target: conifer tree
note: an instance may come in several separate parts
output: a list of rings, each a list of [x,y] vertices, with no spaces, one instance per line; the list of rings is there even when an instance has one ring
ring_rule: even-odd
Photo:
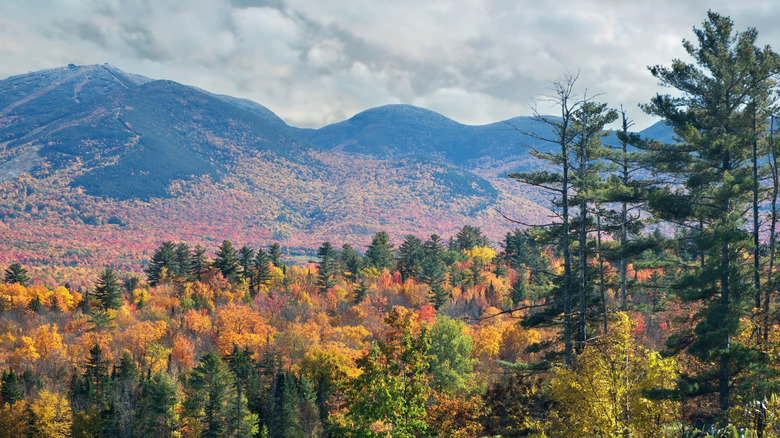
[[[421,264],[424,257],[424,249],[419,238],[409,233],[405,238],[398,251],[398,267],[402,280],[418,277],[421,269]]]
[[[386,268],[391,269],[393,265],[394,258],[393,255],[393,244],[390,243],[388,234],[384,231],[380,231],[375,234],[365,253],[368,265],[374,267],[380,271]]]
[[[191,371],[185,387],[185,398],[183,406],[184,410],[183,414],[184,418],[191,418],[200,423],[203,437],[214,438],[225,436],[228,430],[228,404],[231,399],[234,382],[233,377],[224,363],[216,352],[212,351],[202,356],[198,365]]]
[[[353,282],[356,281],[362,268],[362,262],[361,258],[352,246],[348,244],[344,244],[339,254],[339,261],[342,267],[344,277],[348,280]]]
[[[165,373],[157,373],[150,378],[141,381],[141,393],[135,417],[135,436],[142,437],[153,436],[157,437],[172,436],[178,428],[177,416],[174,410],[176,403],[176,395],[175,384],[169,375]]]
[[[4,281],[7,284],[11,284],[18,283],[23,286],[27,286],[30,279],[29,273],[21,264],[17,263],[13,263],[5,270]]]
[[[227,280],[235,281],[239,273],[239,260],[237,251],[229,240],[224,240],[216,253],[215,252],[216,257],[213,262],[214,267],[218,269]]]
[[[751,158],[754,133],[765,131],[764,120],[752,116],[764,110],[750,109],[751,98],[774,88],[773,75],[777,73],[777,55],[768,48],[756,48],[757,31],[734,32],[731,18],[710,11],[701,29],[694,29],[697,42],[683,41],[684,50],[696,61],[694,65],[676,59],[671,67],[651,66],[651,73],[665,85],[679,90],[682,96],[657,95],[646,108],[647,112],[667,119],[682,143],[667,147],[686,156],[687,160],[677,166],[676,175],[687,190],[659,189],[653,198],[656,211],[685,225],[700,225],[701,233],[693,239],[702,255],[700,266],[687,272],[675,286],[682,300],[699,302],[702,308],[695,330],[670,338],[670,346],[677,349],[687,349],[704,363],[715,365],[680,386],[683,395],[698,395],[715,390],[724,417],[731,404],[731,390],[734,385],[734,377],[757,357],[745,346],[733,339],[740,326],[740,319],[752,301],[750,285],[752,274],[743,255],[752,251],[754,242],[746,228],[744,213],[749,210],[754,186]]]
[[[278,268],[282,268],[283,264],[281,260],[282,256],[281,247],[278,243],[273,243],[269,248],[268,252],[271,262],[274,266]]]
[[[554,194],[553,209],[559,221],[536,227],[536,233],[540,241],[556,245],[562,254],[563,273],[557,277],[557,286],[553,294],[550,304],[533,314],[523,322],[527,325],[547,325],[560,318],[563,326],[564,362],[568,365],[572,365],[573,351],[573,332],[572,307],[574,292],[572,272],[572,237],[570,208],[572,207],[572,159],[574,152],[576,138],[579,134],[574,125],[574,117],[583,105],[582,99],[574,93],[577,75],[568,74],[553,83],[554,94],[547,98],[561,114],[557,117],[548,117],[536,112],[535,119],[548,125],[552,130],[552,135],[548,137],[531,134],[536,139],[556,145],[557,150],[549,152],[532,149],[530,154],[554,167],[554,171],[517,172],[508,174],[509,177],[523,183],[549,191]]]
[[[103,311],[120,309],[123,301],[121,290],[116,273],[111,269],[106,269],[100,273],[98,278],[93,296],[96,302],[98,309]]]
[[[194,277],[192,273],[194,266],[192,257],[192,253],[186,243],[179,243],[176,247],[176,266],[175,275],[185,280],[190,280]]]
[[[239,264],[241,267],[241,277],[248,282],[250,282],[253,275],[252,273],[253,261],[255,256],[255,252],[251,248],[246,245],[244,245],[238,250]]]
[[[280,371],[274,379],[273,398],[273,413],[270,430],[270,438],[293,438],[299,436],[300,433],[297,415],[298,396],[295,381],[292,375],[284,371]]]
[[[144,270],[147,274],[147,280],[150,286],[155,286],[158,282],[163,269],[164,267],[171,274],[175,274],[178,270],[177,254],[176,247],[171,241],[165,241],[155,250],[147,268]]]
[[[206,255],[206,249],[197,244],[193,251],[192,258],[192,273],[196,280],[200,281],[207,270],[209,264]]]
[[[266,286],[271,281],[272,277],[271,270],[270,271],[271,263],[269,256],[262,248],[259,248],[252,263],[254,274],[251,283],[251,290],[253,294],[257,294],[259,292],[259,288]]]
[[[338,254],[329,242],[324,242],[318,250],[317,254],[319,258],[317,279],[315,283],[320,293],[326,293],[329,289],[335,285],[335,279],[333,278],[336,273],[336,264]]]
[[[0,399],[4,405],[6,403],[13,405],[16,401],[20,400],[22,395],[17,376],[13,370],[9,372],[4,372],[2,378],[2,386],[0,389]]]

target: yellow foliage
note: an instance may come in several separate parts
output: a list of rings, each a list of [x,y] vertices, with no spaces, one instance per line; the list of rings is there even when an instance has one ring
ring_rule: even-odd
[[[33,437],[66,437],[71,435],[72,415],[70,404],[67,398],[43,389],[30,405],[31,416],[30,420]]]
[[[531,329],[524,329],[518,324],[514,324],[506,327],[503,332],[499,355],[500,359],[513,363],[517,362],[519,357],[527,346],[540,341],[541,335],[537,330]]]
[[[497,256],[497,252],[488,246],[476,246],[469,250],[463,250],[463,252],[471,258],[480,261],[484,265],[488,264]]]
[[[9,403],[4,403],[0,408],[0,436],[13,437],[20,437],[25,435],[27,423],[26,413],[27,403],[23,400],[19,400],[12,405]]]
[[[37,360],[40,356],[36,349],[34,340],[28,336],[22,336],[16,341],[16,346],[11,355],[11,363],[14,368],[21,369],[23,365],[27,365]]]
[[[58,327],[52,323],[52,325],[46,324],[47,325],[38,326],[35,331],[33,343],[36,351],[40,356],[44,360],[54,354],[56,354],[63,350],[62,338],[58,331]]]
[[[633,327],[625,313],[618,313],[608,335],[586,346],[571,368],[563,367],[554,370],[549,385],[549,396],[554,403],[548,418],[548,430],[551,437],[594,436],[619,438],[624,436],[651,437],[663,436],[660,425],[676,418],[677,404],[671,401],[652,400],[645,397],[643,390],[651,388],[665,388],[673,384],[677,371],[676,363],[670,359],[663,359],[656,353],[651,353],[637,345],[631,334]]]
[[[493,361],[498,355],[500,351],[502,338],[502,333],[500,329],[494,325],[485,325],[476,328],[472,335],[474,342],[474,347],[472,351],[472,357],[478,358],[482,361]]]

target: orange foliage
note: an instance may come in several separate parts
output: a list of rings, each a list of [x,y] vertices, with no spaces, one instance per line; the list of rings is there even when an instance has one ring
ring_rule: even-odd
[[[275,334],[275,329],[266,323],[263,317],[248,306],[231,303],[221,308],[217,313],[217,345],[220,353],[226,355],[230,353],[235,345],[242,349],[246,348],[258,354],[262,349]]]

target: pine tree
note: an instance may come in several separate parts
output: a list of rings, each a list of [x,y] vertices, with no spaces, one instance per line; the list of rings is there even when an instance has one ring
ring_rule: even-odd
[[[150,286],[155,286],[160,280],[163,269],[167,270],[169,275],[174,275],[178,270],[177,254],[175,245],[170,241],[165,241],[155,250],[147,268],[144,270],[147,274],[147,280]]]
[[[687,272],[675,286],[682,300],[699,302],[703,306],[695,330],[670,338],[671,348],[688,350],[704,363],[714,365],[680,387],[684,395],[698,395],[712,391],[717,392],[719,405],[725,415],[731,405],[731,390],[734,385],[734,377],[756,358],[749,348],[734,340],[751,299],[752,272],[742,254],[752,252],[754,242],[746,228],[744,213],[749,210],[754,185],[751,161],[753,140],[755,132],[765,132],[764,120],[752,116],[766,110],[750,107],[755,101],[750,99],[775,87],[773,75],[777,73],[778,56],[768,48],[761,49],[755,46],[757,32],[753,29],[735,33],[731,19],[710,11],[702,29],[694,29],[698,44],[684,40],[683,46],[696,63],[692,65],[676,59],[671,67],[654,66],[650,72],[664,84],[681,91],[682,96],[657,95],[646,108],[647,112],[667,119],[682,143],[668,147],[688,158],[676,165],[676,175],[687,191],[663,188],[653,195],[653,207],[666,218],[688,225],[700,226],[701,231],[694,240],[701,253],[701,264]]]
[[[390,243],[388,234],[384,231],[380,231],[375,234],[365,253],[368,265],[374,267],[379,270],[388,269],[392,268],[394,259],[393,256],[393,244]]]
[[[482,234],[481,228],[469,225],[464,225],[451,242],[449,250],[460,252],[461,251],[468,251],[472,249],[476,246],[490,246],[490,242],[488,238]]]
[[[418,277],[421,269],[421,265],[424,255],[424,249],[419,238],[409,233],[405,238],[398,251],[398,267],[402,280]]]
[[[274,243],[269,247],[269,251],[268,251],[271,262],[274,266],[278,268],[282,268],[283,264],[281,260],[282,256],[281,248],[278,243]]]
[[[300,428],[298,422],[297,413],[298,397],[296,385],[293,376],[283,371],[278,373],[274,379],[273,400],[273,414],[271,422],[270,433],[270,438],[293,438],[299,436]]]
[[[239,260],[239,264],[241,267],[241,274],[242,278],[249,282],[253,276],[252,272],[253,262],[255,256],[255,252],[250,248],[246,245],[245,245],[240,248],[238,252]]]
[[[2,386],[0,389],[0,400],[4,404],[9,404],[13,405],[16,401],[20,400],[22,395],[17,376],[12,369],[9,373],[4,372],[2,378]]]
[[[218,269],[227,280],[236,281],[239,271],[239,260],[237,251],[229,240],[224,240],[216,253],[215,252],[216,257],[213,262],[214,267]]]
[[[176,268],[175,272],[176,276],[188,281],[192,279],[193,277],[194,262],[192,257],[192,253],[186,243],[179,243],[176,247],[175,251],[176,255]]]
[[[99,276],[96,285],[93,297],[99,310],[107,311],[108,310],[115,310],[121,307],[123,300],[118,278],[115,272],[111,269],[105,269]]]
[[[271,281],[272,277],[270,267],[272,266],[270,259],[265,251],[261,248],[258,250],[252,263],[254,273],[251,284],[252,286],[251,290],[253,294],[257,294],[259,292],[259,288],[264,287]]]
[[[572,249],[571,209],[572,205],[572,159],[574,152],[576,138],[579,134],[574,125],[575,116],[582,106],[582,99],[576,95],[574,89],[577,79],[577,75],[567,75],[553,83],[555,93],[548,98],[561,113],[558,117],[544,116],[536,112],[535,119],[549,126],[552,130],[552,134],[549,138],[533,134],[531,136],[544,142],[556,145],[558,150],[549,152],[532,149],[530,154],[554,167],[555,171],[516,172],[507,175],[522,183],[549,191],[554,194],[553,209],[559,220],[556,222],[536,227],[534,232],[540,241],[556,245],[563,257],[563,274],[556,277],[556,285],[549,303],[524,321],[526,326],[547,325],[552,321],[562,320],[563,341],[564,347],[563,356],[566,365],[571,365],[573,357],[573,332],[572,309],[574,290],[572,271],[573,264]]]
[[[12,263],[5,271],[4,282],[7,284],[11,284],[18,283],[23,286],[27,286],[30,279],[29,273],[21,264],[17,263]]]
[[[348,244],[344,244],[339,254],[339,261],[341,265],[344,277],[348,280],[353,282],[356,281],[362,268],[362,262],[361,258],[352,246]]]
[[[212,351],[202,356],[198,365],[191,371],[185,387],[185,396],[183,417],[192,418],[201,424],[203,437],[214,438],[225,436],[228,428],[227,418],[228,404],[234,383],[233,377],[224,363],[216,352]]]
[[[141,394],[138,404],[138,408],[135,414],[135,436],[143,437],[152,436],[158,437],[171,436],[178,428],[177,416],[175,411],[176,401],[176,394],[175,383],[167,373],[157,373],[150,378],[141,381]]]
[[[318,250],[317,255],[319,258],[317,279],[315,283],[320,293],[326,293],[329,289],[335,285],[334,275],[336,274],[336,264],[338,254],[329,242],[324,242]]]
[[[206,250],[202,247],[197,244],[193,251],[192,258],[192,273],[196,280],[200,281],[207,270],[209,265],[208,261],[206,257]]]

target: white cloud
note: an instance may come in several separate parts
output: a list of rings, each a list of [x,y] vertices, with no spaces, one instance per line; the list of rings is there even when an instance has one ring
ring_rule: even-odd
[[[545,93],[549,83],[566,71],[581,71],[580,86],[603,95],[613,105],[624,104],[640,128],[653,122],[635,107],[661,90],[645,68],[649,65],[666,64],[685,55],[680,43],[683,38],[693,39],[692,28],[701,24],[708,8],[733,17],[737,29],[757,26],[762,44],[774,42],[780,35],[772,20],[780,14],[780,5],[767,1],[735,3],[724,0],[702,1],[619,2],[612,0],[562,0],[549,7],[532,0],[399,0],[395,1],[235,0],[160,0],[26,1],[0,0],[4,10],[0,18],[0,77],[71,63],[84,64],[108,62],[133,73],[174,80],[216,92],[249,98],[269,107],[292,125],[317,126],[346,118],[370,107],[390,103],[409,103],[425,106],[464,123],[487,123],[529,113],[528,99]]]

